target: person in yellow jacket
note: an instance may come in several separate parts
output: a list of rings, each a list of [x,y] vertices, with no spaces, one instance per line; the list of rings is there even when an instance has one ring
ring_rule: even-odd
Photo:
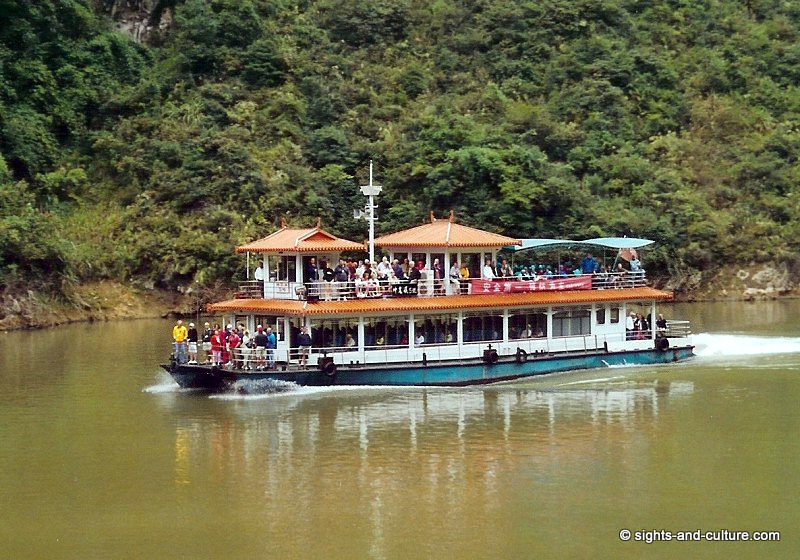
[[[175,352],[175,360],[179,363],[185,363],[187,360],[187,347],[186,342],[188,334],[187,328],[183,324],[182,320],[178,320],[176,324],[173,328],[172,335],[173,335]]]

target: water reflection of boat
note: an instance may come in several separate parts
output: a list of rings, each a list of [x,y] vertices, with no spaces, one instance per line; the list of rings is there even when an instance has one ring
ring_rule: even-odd
[[[411,265],[408,280],[384,269],[385,277],[335,281],[327,264],[318,268],[315,263],[337,263],[342,255],[365,250],[362,245],[333,236],[320,227],[293,229],[285,226],[270,236],[236,248],[237,252],[261,254],[265,281],[245,281],[234,299],[209,305],[210,311],[226,314],[231,324],[241,324],[253,334],[260,325],[275,332],[275,349],[237,349],[229,365],[191,364],[173,361],[163,366],[181,386],[219,390],[241,379],[290,381],[301,385],[362,385],[453,386],[490,383],[549,373],[621,365],[675,362],[693,356],[688,322],[670,320],[665,327],[632,332],[625,320],[633,313],[655,320],[657,303],[672,299],[672,294],[648,287],[643,270],[622,270],[619,275],[591,273],[551,276],[547,274],[493,279],[483,268],[495,264],[499,250],[528,246],[539,250],[570,245],[585,251],[598,247],[619,251],[649,245],[647,240],[608,238],[581,242],[561,240],[518,240],[458,224],[451,215],[450,219],[431,219],[430,223],[375,239],[375,245],[385,248],[389,262],[407,260]],[[309,328],[312,345],[299,348],[300,328]],[[457,263],[469,273],[451,279],[447,272]]]

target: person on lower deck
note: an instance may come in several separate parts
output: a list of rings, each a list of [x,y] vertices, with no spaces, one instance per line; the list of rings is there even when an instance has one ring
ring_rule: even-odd
[[[262,325],[257,325],[257,333],[254,338],[255,348],[255,353],[256,369],[263,369],[265,364],[266,350],[268,342],[268,336],[264,333]]]
[[[636,315],[634,312],[630,312],[629,316],[626,319],[626,339],[630,340],[634,339],[635,335],[635,319]]]
[[[312,344],[311,336],[308,333],[306,326],[302,326],[297,341],[299,349],[299,365],[302,367],[307,367],[308,358]]]
[[[272,331],[271,327],[268,327],[266,332],[267,340],[266,348],[267,356],[267,367],[272,370],[275,366],[275,360],[276,338]]]
[[[181,364],[186,363],[187,359],[186,354],[187,348],[186,341],[188,336],[188,332],[182,320],[178,320],[176,324],[173,328],[172,335],[173,335],[175,354],[175,360]]]
[[[209,323],[205,321],[204,328],[202,339],[202,359],[201,363],[208,363],[211,359],[211,336],[213,335],[213,331],[210,327]]]
[[[188,364],[197,364],[198,362],[197,358],[198,352],[198,332],[196,328],[194,323],[190,323],[187,335],[188,346],[189,360]]]

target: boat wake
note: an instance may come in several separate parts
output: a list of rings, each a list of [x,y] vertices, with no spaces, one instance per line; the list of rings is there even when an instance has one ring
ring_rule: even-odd
[[[725,334],[701,333],[693,336],[693,341],[695,345],[695,355],[703,357],[761,355],[795,353],[800,353],[800,338],[794,337],[778,337]]]
[[[181,392],[186,391],[186,389],[182,389],[173,379],[169,374],[161,370],[156,376],[156,384],[143,388],[143,392],[153,394],[166,393]]]
[[[254,397],[261,398],[278,394],[291,393],[297,392],[301,387],[293,382],[269,379],[255,380],[248,380],[237,380],[230,389],[222,393],[211,395],[211,398],[220,399],[231,399],[252,398]]]

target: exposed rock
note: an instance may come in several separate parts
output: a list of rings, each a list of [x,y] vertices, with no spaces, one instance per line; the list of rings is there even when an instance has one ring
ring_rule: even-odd
[[[164,0],[102,0],[102,10],[109,15],[116,24],[118,29],[132,37],[136,41],[142,43],[148,42],[156,32],[165,31],[172,26],[174,18],[172,3]]]

